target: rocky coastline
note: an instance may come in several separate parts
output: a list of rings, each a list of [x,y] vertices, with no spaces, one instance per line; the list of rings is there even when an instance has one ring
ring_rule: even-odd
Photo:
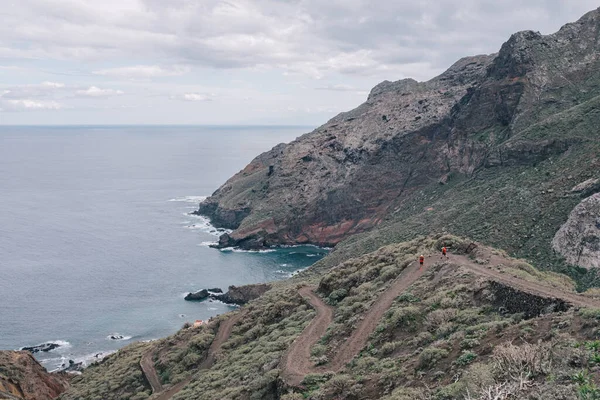
[[[208,299],[220,301],[226,304],[241,306],[259,297],[272,288],[270,284],[261,283],[259,284],[255,284],[239,286],[229,286],[228,290],[225,294],[220,288],[207,289],[203,289],[196,292],[190,292],[185,296],[184,300],[189,301],[203,301]]]

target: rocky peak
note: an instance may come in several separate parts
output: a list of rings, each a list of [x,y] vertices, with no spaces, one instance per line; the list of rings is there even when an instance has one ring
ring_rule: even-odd
[[[520,77],[525,75],[531,68],[534,61],[532,54],[534,47],[538,45],[543,37],[539,32],[527,31],[522,31],[512,35],[507,42],[503,44],[496,58],[490,67],[489,72],[489,76],[499,79]]]
[[[369,94],[367,101],[371,102],[379,96],[384,93],[394,92],[409,92],[415,89],[419,84],[419,82],[413,79],[409,78],[408,79],[404,79],[393,82],[386,80],[380,83],[373,88]]]
[[[289,144],[261,155],[224,185],[199,208],[199,213],[209,216],[215,223],[235,230],[221,241],[223,246],[263,246],[306,243],[333,245],[353,234],[370,230],[401,212],[430,183],[447,182],[451,174],[470,175],[489,167],[534,164],[552,155],[564,153],[574,141],[568,137],[570,127],[560,128],[552,141],[548,139],[549,131],[526,139],[522,134],[537,124],[592,99],[600,89],[600,52],[598,48],[598,11],[588,14],[576,23],[565,26],[557,34],[544,36],[537,32],[525,31],[512,35],[497,54],[461,58],[440,75],[424,83],[409,79],[382,82],[373,88],[366,102],[354,109],[336,116],[322,126]]]

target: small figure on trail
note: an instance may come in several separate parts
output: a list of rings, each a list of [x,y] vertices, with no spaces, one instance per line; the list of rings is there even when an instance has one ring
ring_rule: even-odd
[[[420,267],[422,267],[424,264],[424,255],[421,255],[419,258]]]
[[[442,247],[442,255],[441,259],[446,258],[447,258],[447,249],[444,245],[444,247]]]

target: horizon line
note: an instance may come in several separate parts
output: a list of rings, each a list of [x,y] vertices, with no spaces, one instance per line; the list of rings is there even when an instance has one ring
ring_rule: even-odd
[[[298,124],[0,124],[0,128],[13,127],[89,127],[296,127],[307,128],[305,127],[313,128],[319,125],[306,124],[308,125]]]

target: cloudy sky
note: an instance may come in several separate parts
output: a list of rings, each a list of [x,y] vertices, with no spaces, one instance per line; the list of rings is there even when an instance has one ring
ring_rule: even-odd
[[[286,124],[317,125],[341,111],[350,109],[363,102],[370,88],[382,80],[395,80],[407,77],[426,80],[440,73],[462,56],[496,52],[512,32],[529,29],[548,34],[600,5],[598,1],[576,0],[191,0],[0,0],[0,124]]]

